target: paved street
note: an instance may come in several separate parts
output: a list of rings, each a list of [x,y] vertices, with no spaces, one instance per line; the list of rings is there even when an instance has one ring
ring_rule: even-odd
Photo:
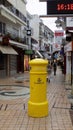
[[[68,96],[70,94],[71,90],[71,86],[67,85],[65,85],[64,76],[61,72],[59,68],[57,71],[57,75],[55,76],[54,77],[53,72],[50,77],[50,82],[51,83],[47,82],[47,97],[49,104],[49,114],[47,117],[39,118],[33,118],[28,116],[28,106],[27,106],[29,98],[30,93],[29,84],[29,73],[27,72],[23,73],[25,74],[20,74],[14,77],[4,79],[0,79],[0,130],[73,130],[73,110],[71,110],[71,106],[69,101]]]

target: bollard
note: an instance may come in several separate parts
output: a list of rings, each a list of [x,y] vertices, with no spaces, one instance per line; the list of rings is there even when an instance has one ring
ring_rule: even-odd
[[[28,115],[32,117],[43,117],[48,115],[48,108],[47,93],[47,80],[46,82],[47,74],[47,68],[48,62],[47,60],[36,58],[38,59],[34,59],[29,62],[30,68],[30,98],[28,102]]]

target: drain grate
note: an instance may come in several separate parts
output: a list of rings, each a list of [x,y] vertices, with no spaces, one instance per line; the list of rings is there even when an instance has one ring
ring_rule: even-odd
[[[52,108],[63,109],[69,109],[71,108],[61,107],[55,107],[55,106]]]
[[[4,110],[6,111],[8,106],[8,105],[7,103]]]
[[[63,107],[57,106],[56,107],[56,102],[55,102],[52,107],[52,108],[61,109],[70,109],[70,107],[65,107],[61,106]]]
[[[13,109],[21,110],[19,109],[25,110],[25,104],[19,104],[21,103],[17,104],[0,104],[0,111],[4,110],[2,111],[11,110],[15,110]]]
[[[23,107],[25,111],[25,104],[23,104]]]
[[[3,104],[0,105],[0,111],[2,108]]]
[[[8,104],[1,104],[0,106],[0,110],[2,110],[6,111],[8,106]]]

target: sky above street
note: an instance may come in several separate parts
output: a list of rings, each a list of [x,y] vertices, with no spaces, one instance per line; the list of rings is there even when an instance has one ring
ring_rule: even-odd
[[[39,0],[27,0],[27,6],[26,4],[27,11],[31,14],[45,15],[47,15],[47,14],[46,11],[47,13],[46,2],[39,2]],[[46,25],[53,31],[57,30],[55,22],[55,20],[58,18],[54,17],[55,18],[51,17],[52,18],[46,17],[48,18],[40,18],[43,19],[44,24]]]

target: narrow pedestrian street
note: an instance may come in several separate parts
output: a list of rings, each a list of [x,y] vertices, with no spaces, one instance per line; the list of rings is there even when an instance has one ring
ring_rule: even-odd
[[[5,79],[0,79],[0,130],[73,130],[73,110],[71,109],[71,105],[69,101],[68,96],[70,94],[71,90],[71,86],[65,84],[65,78],[60,69],[58,67],[56,76],[55,77],[52,71],[52,74],[50,76],[48,75],[50,78],[50,82],[51,83],[47,82],[47,97],[49,104],[49,113],[47,117],[39,118],[28,117],[28,102],[30,93],[29,84],[29,72],[25,72],[24,74],[21,74],[18,76]]]

